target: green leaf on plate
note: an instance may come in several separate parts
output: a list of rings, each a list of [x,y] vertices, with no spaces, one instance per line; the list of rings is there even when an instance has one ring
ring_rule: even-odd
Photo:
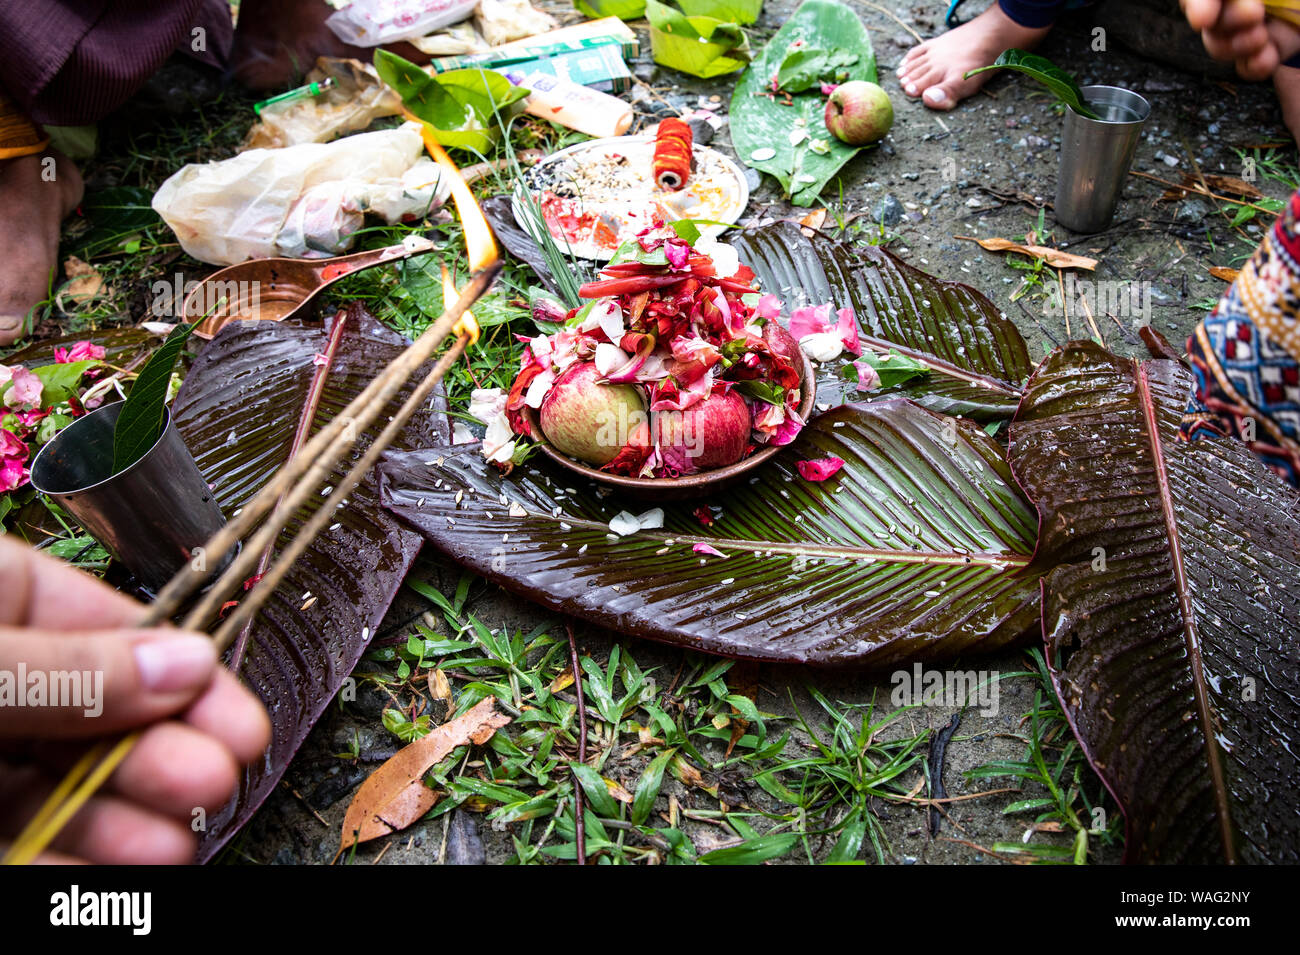
[[[710,78],[734,72],[750,61],[751,55],[746,34],[737,22],[723,20],[711,15],[689,15],[678,7],[647,0],[646,15],[650,25],[651,44],[654,62],[702,78]],[[698,2],[693,7],[713,9],[714,5]],[[729,12],[726,4],[717,4],[725,12]]]
[[[475,69],[452,70],[435,76],[395,54],[379,48],[374,54],[374,65],[381,78],[398,93],[408,111],[433,129],[437,142],[448,148],[455,148],[482,155],[489,153],[499,138],[504,124],[522,109],[529,90],[512,85],[504,76],[491,70]]]
[[[162,434],[166,416],[165,407],[173,369],[195,324],[183,324],[176,326],[163,344],[149,359],[139,373],[119,414],[114,428],[113,449],[113,473],[119,473],[132,465],[154,446]]]
[[[732,141],[740,161],[776,177],[796,206],[811,206],[825,185],[860,148],[845,144],[829,133],[824,122],[825,100],[817,83],[812,83],[802,92],[792,92],[793,105],[782,105],[783,100],[772,95],[771,82],[778,78],[784,64],[793,76],[803,57],[791,62],[791,47],[802,40],[803,48],[821,53],[828,70],[832,57],[837,61],[836,74],[843,71],[846,80],[877,81],[876,62],[869,35],[852,8],[827,0],[806,0],[755,58],[738,81],[731,102]],[[857,58],[851,63],[843,62],[847,57],[828,51],[851,51]]]
[[[1010,49],[1003,52],[992,65],[969,71],[965,74],[966,78],[992,70],[1012,70],[1031,77],[1046,87],[1061,101],[1081,115],[1094,120],[1102,118],[1085,104],[1082,93],[1072,75],[1058,67],[1047,58],[1016,49]]]

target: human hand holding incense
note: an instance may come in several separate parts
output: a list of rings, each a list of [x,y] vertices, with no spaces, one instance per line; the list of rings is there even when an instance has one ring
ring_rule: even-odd
[[[191,861],[198,840],[193,822],[220,807],[236,789],[240,766],[259,758],[270,740],[270,722],[260,702],[220,665],[210,638],[173,629],[135,629],[140,605],[72,567],[0,537],[0,578],[4,583],[4,599],[0,603],[0,847],[11,841],[83,750],[87,740],[130,729],[143,728],[138,742],[104,787],[73,818],[39,862],[78,861],[114,864],[177,864]]]

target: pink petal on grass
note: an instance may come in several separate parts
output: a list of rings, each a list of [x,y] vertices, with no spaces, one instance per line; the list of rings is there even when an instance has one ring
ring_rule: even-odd
[[[703,543],[696,543],[693,547],[693,551],[698,554],[705,554],[724,558],[727,556],[709,544]]]
[[[824,481],[836,474],[844,465],[844,461],[837,457],[832,456],[827,458],[812,460],[802,460],[795,463],[803,479],[813,482],[819,482]]]

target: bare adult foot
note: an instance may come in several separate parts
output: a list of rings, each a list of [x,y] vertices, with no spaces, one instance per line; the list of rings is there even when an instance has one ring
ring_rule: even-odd
[[[920,44],[907,53],[898,69],[900,83],[906,95],[913,98],[920,97],[926,106],[939,110],[951,110],[962,100],[974,94],[988,78],[987,72],[965,80],[965,72],[989,65],[1004,51],[1011,48],[1031,49],[1050,31],[1051,27],[1029,28],[1016,23],[996,3],[980,15],[956,28]]]
[[[26,333],[29,313],[36,304],[46,298],[51,277],[57,266],[60,223],[81,201],[83,187],[81,175],[71,161],[58,152],[48,152],[0,162],[0,347],[9,345]]]
[[[352,57],[368,63],[373,57],[373,49],[353,46],[342,41],[324,22],[336,10],[323,0],[243,0],[239,11],[231,60],[234,79],[246,88],[257,91],[278,90],[294,85],[307,72],[312,69],[320,56]],[[401,43],[385,47],[415,62],[424,63],[429,59],[409,44]]]

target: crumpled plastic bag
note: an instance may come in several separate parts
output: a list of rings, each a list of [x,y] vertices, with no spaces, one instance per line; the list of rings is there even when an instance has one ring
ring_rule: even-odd
[[[424,36],[444,26],[467,19],[478,5],[478,0],[353,0],[349,5],[333,14],[326,21],[326,25],[344,42],[357,46],[369,47]]]
[[[557,22],[552,16],[536,9],[526,0],[480,0],[475,17],[475,24],[489,47],[494,47],[555,29]]]
[[[408,40],[420,51],[431,56],[446,56],[485,52],[495,47],[518,40],[543,34],[556,28],[557,22],[554,17],[533,7],[528,0],[480,0],[474,15],[473,25],[463,24],[446,28],[432,35]]]
[[[184,251],[198,260],[217,265],[231,265],[251,258],[280,256],[306,258],[334,255],[349,248],[367,213],[374,213],[390,224],[411,216],[422,216],[445,201],[449,188],[435,163],[425,157],[418,124],[408,123],[395,129],[355,135],[327,144],[307,143],[280,149],[253,149],[223,161],[188,165],[169,178],[155,194],[152,206],[175,233]]]
[[[312,71],[305,78],[304,83],[332,80],[332,85],[319,96],[307,96],[274,103],[264,107],[257,122],[250,129],[240,149],[279,148],[307,142],[327,142],[340,136],[366,128],[377,118],[398,114],[402,106],[398,95],[379,78],[372,66],[353,59],[320,57]]]

